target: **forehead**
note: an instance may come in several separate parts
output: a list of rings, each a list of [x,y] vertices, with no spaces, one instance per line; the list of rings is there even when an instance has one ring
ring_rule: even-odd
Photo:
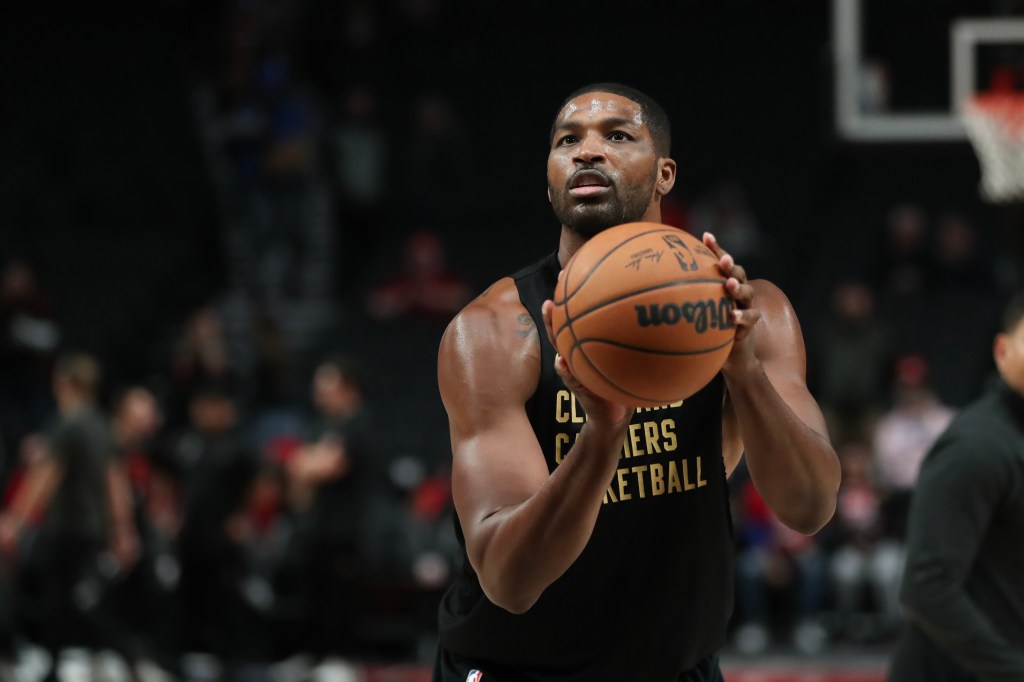
[[[579,95],[565,104],[556,119],[556,125],[564,125],[570,122],[581,122],[591,120],[597,120],[608,117],[626,118],[638,126],[646,125],[640,105],[630,99],[623,96],[605,92],[591,92]]]

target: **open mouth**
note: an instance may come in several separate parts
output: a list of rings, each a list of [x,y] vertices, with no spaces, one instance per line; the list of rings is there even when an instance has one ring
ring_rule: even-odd
[[[569,193],[574,196],[592,196],[602,194],[610,191],[610,182],[608,178],[604,173],[591,169],[578,171],[571,179],[569,185]]]

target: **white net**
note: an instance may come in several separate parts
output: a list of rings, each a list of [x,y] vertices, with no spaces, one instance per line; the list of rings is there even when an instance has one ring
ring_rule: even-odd
[[[981,194],[988,201],[995,203],[1004,203],[1024,201],[1024,94],[1010,93],[976,95],[963,106],[962,117],[968,136],[977,154],[982,171]]]

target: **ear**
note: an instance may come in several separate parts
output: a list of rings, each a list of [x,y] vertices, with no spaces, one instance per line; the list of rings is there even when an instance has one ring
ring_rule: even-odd
[[[552,203],[552,196],[550,187],[548,187],[546,192],[549,203]]]
[[[996,366],[1001,371],[1006,360],[1009,350],[1009,339],[1005,333],[1000,333],[996,335],[993,345],[993,355]]]
[[[658,160],[658,167],[659,173],[655,188],[656,194],[660,197],[667,195],[671,190],[675,183],[677,167],[676,163],[673,159],[665,157]]]

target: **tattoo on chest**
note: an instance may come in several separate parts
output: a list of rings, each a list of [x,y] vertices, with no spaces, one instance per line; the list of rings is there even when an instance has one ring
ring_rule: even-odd
[[[538,334],[536,326],[531,316],[527,313],[520,313],[517,318],[518,327],[516,328],[515,333],[522,338],[529,338],[536,337]]]

